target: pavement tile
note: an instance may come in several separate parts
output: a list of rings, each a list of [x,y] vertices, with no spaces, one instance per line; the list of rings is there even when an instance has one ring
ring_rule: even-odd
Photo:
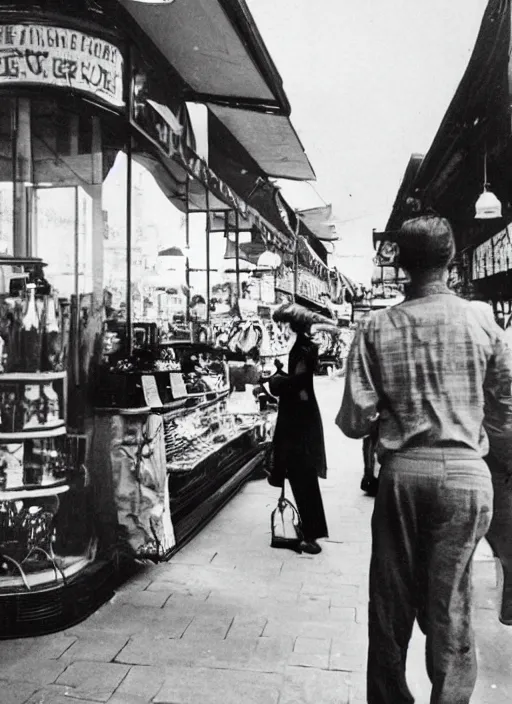
[[[366,665],[367,651],[367,647],[366,632],[360,634],[361,638],[342,639],[338,638],[333,639],[332,644],[328,669],[351,672],[363,671]]]
[[[291,666],[307,667],[311,668],[329,670],[329,655],[320,653],[299,653],[293,652],[288,660],[288,664]]]
[[[284,683],[279,704],[321,704],[349,704],[349,687],[346,677],[341,673],[309,668],[287,666]]]
[[[278,637],[262,637],[257,640],[256,647],[252,655],[248,664],[249,669],[262,672],[283,672],[286,664],[292,655],[293,649],[294,637],[282,635]]]
[[[152,637],[134,637],[116,658],[116,662],[125,663],[130,665],[163,666],[177,665],[202,667],[207,666],[215,667],[246,666],[255,650],[257,639],[237,638],[222,640],[215,638],[189,639],[171,639],[155,641]]]
[[[196,669],[192,672],[182,668],[176,668],[166,680],[160,691],[154,699],[154,704],[277,704],[279,697],[281,678],[272,674],[267,674],[224,670],[204,669]]]
[[[126,634],[122,635],[101,632],[97,633],[80,635],[74,644],[63,654],[62,659],[68,662],[79,661],[89,661],[109,662],[113,660],[126,644],[130,637]]]
[[[61,674],[66,668],[66,663],[55,660],[47,660],[33,656],[23,658],[14,662],[2,663],[0,666],[0,678],[17,682],[33,683],[41,686],[54,683]]]
[[[234,619],[226,637],[228,639],[241,639],[245,638],[250,639],[261,637],[265,628],[267,621],[266,617],[256,614],[253,615],[249,614],[238,614]]]
[[[220,618],[208,615],[208,616],[201,615],[195,616],[186,630],[183,635],[183,640],[194,640],[199,642],[206,638],[214,638],[220,640],[225,639],[232,624],[234,619],[234,615],[230,617]]]
[[[116,691],[116,695],[121,696],[131,695],[139,697],[148,702],[159,692],[166,678],[166,672],[162,667],[146,666],[132,666],[119,687]]]
[[[214,548],[207,550],[196,549],[191,545],[189,545],[173,556],[172,560],[175,565],[209,565],[215,557],[216,551]]]
[[[121,603],[131,604],[135,606],[162,608],[174,592],[170,589],[165,590],[151,591],[128,591],[119,595],[117,600]]]
[[[86,621],[66,632],[72,635],[88,631],[97,632],[102,630],[111,633],[121,633],[131,635],[146,633],[164,634],[170,638],[180,638],[192,620],[194,614],[188,613],[182,613],[177,609],[156,609],[152,607],[138,607],[127,604],[115,604],[101,609]]]
[[[130,669],[125,665],[114,663],[106,663],[78,661],[73,663],[61,674],[56,683],[60,685],[66,685],[74,689],[73,696],[79,699],[88,699],[99,702],[107,702],[127,674]]]
[[[270,637],[285,634],[296,637],[303,636],[315,638],[332,638],[348,634],[358,625],[353,621],[318,621],[312,620],[308,621],[304,620],[285,620],[275,617],[268,618],[263,634],[264,637]]]
[[[188,597],[201,601],[205,601],[211,593],[211,590],[206,588],[186,586],[180,583],[175,583],[171,581],[152,581],[145,590],[147,592],[156,592],[163,591],[168,593],[168,594],[183,598]]]
[[[65,686],[50,685],[39,689],[27,700],[26,704],[87,704],[95,701],[96,700],[75,697],[73,688]],[[22,704],[22,702],[17,700],[15,704]],[[3,699],[1,704],[4,704]]]
[[[73,636],[59,633],[53,635],[37,637],[38,638],[27,638],[11,640],[4,640],[0,641],[0,667],[6,663],[19,661],[26,657],[32,657],[40,659],[58,659],[77,639]]]
[[[9,682],[4,680],[0,680],[0,700],[2,704],[24,704],[29,700],[31,696],[37,689],[36,685],[30,683],[16,682]]]
[[[188,614],[194,616],[198,616],[209,617],[213,619],[232,621],[240,607],[228,600],[219,603],[214,600],[201,600],[191,597],[174,595],[167,601],[163,610],[164,614],[174,613],[177,614]]]
[[[331,639],[325,638],[312,638],[303,636],[299,636],[295,641],[293,649],[294,653],[306,653],[311,654],[315,653],[322,654],[329,654],[331,647]]]
[[[130,591],[143,591],[147,589],[152,582],[152,580],[147,576],[142,575],[142,576],[133,577],[122,584],[116,588],[116,593],[119,594]]]

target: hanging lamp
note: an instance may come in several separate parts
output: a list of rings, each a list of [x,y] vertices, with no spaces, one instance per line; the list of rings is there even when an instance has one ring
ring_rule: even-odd
[[[257,263],[257,269],[277,269],[281,264],[281,259],[280,255],[276,253],[269,250],[265,250],[259,257]]]
[[[484,178],[483,191],[479,197],[475,205],[475,219],[494,219],[502,217],[502,207],[501,203],[495,194],[488,189],[487,176],[487,152],[485,149],[484,158]]]

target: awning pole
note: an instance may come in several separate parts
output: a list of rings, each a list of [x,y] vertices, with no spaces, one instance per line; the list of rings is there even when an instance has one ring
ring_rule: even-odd
[[[190,252],[190,209],[189,205],[190,185],[190,177],[188,173],[186,173],[185,194],[186,200],[185,223],[185,228],[186,248],[187,250],[185,263],[186,301],[186,322],[190,323],[190,260],[189,256]]]
[[[206,302],[207,306],[206,317],[206,322],[210,323],[210,202],[208,189],[206,187],[205,192],[205,198],[207,214],[206,225],[206,279],[207,293]]]
[[[239,249],[239,215],[238,211],[235,211],[235,238],[236,256],[235,260],[236,268],[236,291],[237,303],[240,297],[240,272]]]

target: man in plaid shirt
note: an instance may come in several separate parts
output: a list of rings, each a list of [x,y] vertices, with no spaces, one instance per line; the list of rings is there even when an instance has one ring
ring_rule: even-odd
[[[458,298],[447,287],[447,268],[456,250],[451,226],[445,219],[430,215],[405,221],[397,238],[400,266],[410,274],[411,283],[406,302],[370,315],[358,329],[349,355],[344,397],[336,422],[347,436],[357,439],[369,434],[378,422],[378,455],[382,466],[372,522],[372,553],[370,569],[369,640],[367,679],[368,704],[406,704],[414,701],[406,682],[405,671],[407,650],[415,618],[427,637],[427,669],[432,685],[431,704],[468,704],[476,682],[476,659],[471,617],[471,563],[478,541],[488,532],[493,509],[493,488],[489,469],[484,459],[490,446],[503,477],[512,469],[512,354],[488,304]],[[501,510],[501,539],[508,544],[512,535],[512,512]],[[495,502],[511,508],[510,490],[503,479]]]

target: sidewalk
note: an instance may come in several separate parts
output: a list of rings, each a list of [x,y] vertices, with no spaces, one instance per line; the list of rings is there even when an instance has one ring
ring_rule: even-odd
[[[358,490],[362,470],[361,443],[345,439],[332,423],[341,399],[342,381],[318,378],[317,388],[324,419],[330,474],[322,486],[331,536],[318,557],[269,548],[270,516],[278,495],[265,481],[250,482],[193,542],[181,551],[170,563],[149,568],[123,587],[114,598],[87,621],[66,632],[42,638],[0,642],[0,704],[82,704],[87,701],[114,704],[343,704],[365,701],[364,671],[366,652],[367,579],[370,548],[369,524],[373,502]],[[481,674],[473,704],[508,704],[512,699],[512,628],[503,627],[497,620],[494,564],[486,544],[479,550],[475,566],[477,610],[476,619]],[[428,704],[429,688],[423,665],[423,636],[415,634],[410,653],[409,679],[419,704]]]

